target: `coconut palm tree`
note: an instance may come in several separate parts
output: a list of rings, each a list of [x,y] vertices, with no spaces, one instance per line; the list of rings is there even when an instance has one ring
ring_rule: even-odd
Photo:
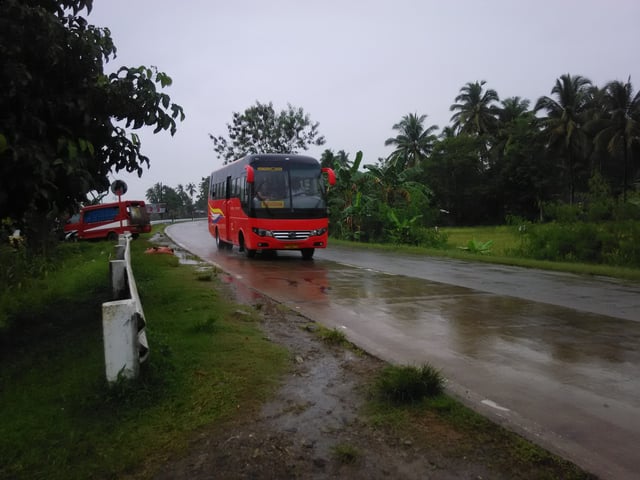
[[[424,125],[427,115],[408,114],[402,117],[401,121],[391,127],[400,133],[394,137],[388,138],[385,142],[385,146],[392,145],[396,147],[390,156],[389,159],[395,163],[399,163],[403,168],[410,168],[420,164],[431,152],[437,137],[434,133],[438,128],[435,124],[425,128]]]
[[[548,140],[547,144],[550,151],[559,154],[563,160],[569,189],[569,203],[573,203],[575,195],[576,184],[580,174],[586,173],[586,159],[587,137],[584,128],[592,102],[591,88],[592,82],[583,76],[577,75],[563,74],[556,82],[551,92],[556,98],[544,96],[539,98],[534,109],[537,112],[543,109],[547,111],[547,117],[543,120],[544,128]]]
[[[523,99],[518,96],[514,96],[505,99],[501,101],[501,108],[498,109],[498,119],[500,125],[504,125],[515,120],[521,116],[528,112],[530,103],[529,99]]]
[[[607,153],[613,157],[620,156],[623,161],[623,200],[626,201],[626,195],[629,185],[630,169],[633,157],[634,147],[640,146],[640,91],[633,93],[633,88],[629,77],[626,83],[619,81],[614,81],[607,84],[602,98],[606,113],[604,117],[593,122],[598,132],[594,140],[597,148],[605,149]]]
[[[483,81],[469,82],[460,89],[460,93],[455,99],[455,103],[450,107],[450,111],[456,112],[450,117],[455,130],[459,133],[463,133],[480,136],[494,132],[497,124],[498,107],[493,102],[498,102],[499,98],[497,92],[493,89],[483,89],[487,81]]]

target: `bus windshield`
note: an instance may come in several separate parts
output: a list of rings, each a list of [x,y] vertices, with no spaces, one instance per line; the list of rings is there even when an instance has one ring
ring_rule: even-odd
[[[293,212],[303,210],[306,214],[310,214],[309,210],[318,210],[322,211],[326,210],[326,205],[323,179],[319,168],[311,168],[297,165],[288,167],[257,167],[255,172],[253,205],[256,210],[262,209],[266,210],[273,216],[284,217]]]

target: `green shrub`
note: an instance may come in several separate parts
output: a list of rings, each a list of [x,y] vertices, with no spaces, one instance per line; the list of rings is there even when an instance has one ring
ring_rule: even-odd
[[[493,240],[489,240],[485,242],[482,242],[475,239],[471,239],[465,246],[458,247],[461,249],[475,254],[487,254],[491,252],[491,248],[493,244]]]
[[[421,227],[418,232],[418,244],[423,247],[438,248],[446,248],[448,241],[448,235],[444,232],[437,228],[433,228]]]
[[[543,205],[544,216],[546,221],[555,221],[562,224],[572,223],[577,221],[581,218],[582,212],[582,207],[576,203],[572,205],[564,203],[549,202]]]
[[[355,462],[361,454],[353,445],[341,443],[332,447],[332,451],[333,455],[338,462],[342,464],[351,464]]]
[[[346,336],[343,332],[335,328],[329,329],[321,326],[318,330],[318,335],[325,343],[333,345],[340,345],[348,343]]]
[[[416,403],[427,397],[431,397],[437,395],[443,391],[444,387],[444,379],[438,370],[428,364],[425,364],[420,367],[412,366],[387,366],[376,380],[375,389],[377,394],[381,399],[397,404],[403,404]]]
[[[568,224],[552,223],[531,226],[526,233],[526,239],[522,248],[523,255],[541,260],[598,263],[631,267],[640,267],[640,224],[634,220],[623,222],[605,222],[601,223],[573,222]]]

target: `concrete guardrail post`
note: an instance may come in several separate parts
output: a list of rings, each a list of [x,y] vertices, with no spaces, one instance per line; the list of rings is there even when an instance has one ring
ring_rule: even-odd
[[[138,377],[141,362],[146,361],[149,351],[145,328],[146,321],[131,268],[130,247],[131,236],[121,235],[115,249],[116,260],[111,260],[109,266],[113,301],[102,304],[102,315],[106,376],[109,383],[117,382],[119,378],[133,379]]]
[[[134,300],[128,299],[104,303],[102,307],[102,317],[106,374],[107,381],[111,383],[115,382],[121,377],[129,379],[136,378],[139,373],[139,356],[137,340],[138,330],[135,312]]]

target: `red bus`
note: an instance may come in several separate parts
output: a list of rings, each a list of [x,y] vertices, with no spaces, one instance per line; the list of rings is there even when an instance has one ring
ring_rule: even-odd
[[[308,156],[285,154],[262,154],[247,156],[212,173],[210,178],[208,206],[208,227],[219,249],[237,247],[249,257],[254,257],[257,252],[284,250],[299,250],[304,259],[311,259],[316,248],[326,248],[328,236],[328,222],[325,181],[322,174],[327,173],[329,184],[335,184],[335,175],[332,169],[322,167],[316,159]]]
[[[80,212],[69,219],[64,227],[65,237],[69,239],[95,239],[106,238],[110,240],[117,240],[119,234],[131,233],[135,239],[140,233],[147,233],[151,231],[149,216],[144,201],[123,201],[83,207]]]

